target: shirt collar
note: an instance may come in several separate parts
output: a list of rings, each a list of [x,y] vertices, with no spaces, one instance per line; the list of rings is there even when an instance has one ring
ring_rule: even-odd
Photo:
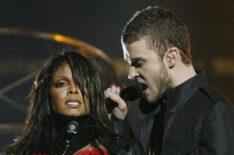
[[[172,89],[168,91],[167,96],[167,108],[169,112],[173,112],[173,113],[180,109],[189,99],[194,93],[196,91],[202,86],[206,83],[205,80],[204,76],[202,72],[198,72],[197,75],[194,76],[183,83]]]

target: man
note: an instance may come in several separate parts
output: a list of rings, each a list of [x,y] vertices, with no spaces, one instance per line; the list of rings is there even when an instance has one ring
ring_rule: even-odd
[[[136,12],[126,25],[122,32],[121,41],[124,53],[124,58],[129,64],[129,78],[136,81],[142,88],[142,96],[140,104],[140,108],[142,112],[139,116],[135,133],[135,137],[140,140],[148,154],[179,155],[193,155],[197,154],[204,155],[229,155],[234,154],[234,114],[233,106],[225,100],[223,96],[206,83],[201,72],[196,72],[193,67],[191,58],[189,34],[186,26],[179,17],[173,14],[170,10],[157,6],[153,7],[149,7],[140,11]],[[119,105],[113,110],[113,114],[120,119],[124,119],[127,114],[127,106],[124,100],[120,96],[120,87],[113,86],[105,91],[105,97],[111,99]]]

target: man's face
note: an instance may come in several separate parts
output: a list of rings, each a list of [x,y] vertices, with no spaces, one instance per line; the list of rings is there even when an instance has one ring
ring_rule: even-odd
[[[50,88],[50,93],[52,101],[52,104],[53,110],[60,114],[68,116],[79,116],[84,115],[89,113],[89,101],[87,95],[83,97],[79,88],[74,82],[74,81],[70,67],[67,65],[63,65],[65,66],[62,66],[54,73],[52,81]]]
[[[166,69],[166,67],[157,53],[157,51],[150,49],[145,39],[141,39],[130,44],[126,44],[126,49],[124,45],[123,44],[124,54],[125,59],[129,64],[129,78],[134,80],[143,87],[142,92],[142,93],[148,102],[154,102],[156,101],[166,92],[170,85],[170,78]]]

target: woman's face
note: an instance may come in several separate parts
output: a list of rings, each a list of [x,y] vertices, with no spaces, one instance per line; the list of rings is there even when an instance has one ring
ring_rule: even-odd
[[[87,95],[84,95],[84,99],[82,96],[81,92],[79,88],[74,82],[72,75],[71,68],[67,65],[63,65],[55,72],[52,78],[52,82],[50,86],[50,93],[52,101],[52,106],[53,110],[60,114],[62,114],[68,116],[79,116],[83,115],[88,114],[90,110],[89,107],[89,100]]]

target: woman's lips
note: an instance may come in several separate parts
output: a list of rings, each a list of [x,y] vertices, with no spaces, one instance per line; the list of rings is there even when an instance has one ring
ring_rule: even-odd
[[[77,108],[77,107],[81,106],[81,103],[78,101],[67,101],[66,104],[67,105],[71,107]]]

